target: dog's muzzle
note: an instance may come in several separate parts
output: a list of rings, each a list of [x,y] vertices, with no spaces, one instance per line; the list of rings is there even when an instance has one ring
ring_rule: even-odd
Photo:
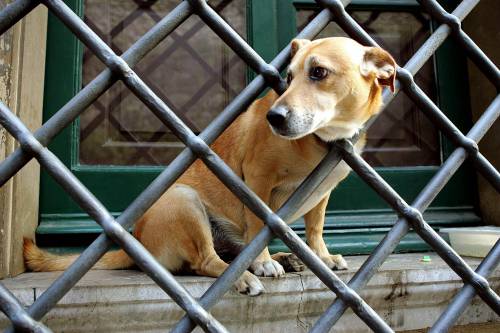
[[[278,107],[271,108],[268,112],[266,117],[268,121],[271,125],[272,126],[277,129],[282,129],[282,128],[286,121],[289,113],[289,111],[286,107],[282,106],[276,106]]]

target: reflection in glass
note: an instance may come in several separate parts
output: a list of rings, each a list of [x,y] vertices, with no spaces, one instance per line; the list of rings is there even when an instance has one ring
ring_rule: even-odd
[[[138,64],[134,69],[141,78],[194,132],[198,133],[242,90],[246,82],[246,66],[219,37],[212,32],[197,16],[193,15],[173,32]],[[90,165],[166,165],[182,150],[183,144],[119,81],[80,116],[80,134],[79,155],[80,163]],[[155,1],[85,0],[85,21],[117,54],[121,54],[175,7],[180,1],[166,0]],[[241,36],[246,37],[246,11],[245,0],[217,0],[209,2]],[[83,84],[87,84],[99,74],[105,67],[91,51],[85,48],[83,60]]]

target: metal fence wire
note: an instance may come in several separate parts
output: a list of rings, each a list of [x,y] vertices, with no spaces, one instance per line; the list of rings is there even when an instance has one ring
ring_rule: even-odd
[[[49,328],[38,322],[82,277],[115,242],[187,313],[172,331],[189,332],[198,325],[207,332],[227,332],[226,328],[209,313],[209,309],[223,296],[274,236],[278,237],[338,296],[312,327],[311,332],[325,332],[331,329],[349,306],[374,332],[394,332],[358,293],[412,227],[463,280],[464,284],[429,332],[445,332],[452,326],[476,294],[500,315],[500,298],[490,287],[486,278],[496,268],[500,258],[500,240],[475,271],[423,220],[422,214],[465,160],[469,158],[480,173],[500,192],[500,174],[479,151],[477,143],[500,115],[500,94],[496,97],[470,131],[464,135],[455,126],[415,83],[413,77],[449,35],[454,38],[470,58],[494,85],[500,91],[500,71],[461,28],[461,22],[481,0],[463,0],[451,14],[447,12],[434,0],[418,0],[423,9],[441,24],[406,64],[397,70],[396,93],[403,90],[412,100],[457,147],[410,206],[351,148],[356,139],[333,142],[325,158],[276,213],[263,203],[209,146],[240,113],[268,86],[282,94],[287,86],[280,74],[289,59],[290,45],[281,51],[271,63],[266,63],[204,0],[185,0],[144,35],[120,57],[115,54],[62,0],[17,0],[0,11],[0,35],[40,4],[44,5],[55,15],[108,67],[77,94],[38,130],[32,133],[4,104],[0,103],[0,122],[20,144],[19,148],[0,164],[0,185],[1,187],[33,157],[100,226],[105,230],[54,283],[27,309],[0,283],[0,307],[13,324],[7,331],[50,332]],[[127,230],[176,180],[197,158],[201,159],[214,174],[255,214],[265,222],[265,226],[197,302],[175,279]],[[118,80],[120,80],[187,146],[176,158],[136,199],[116,220],[93,195],[46,146],[59,133]],[[131,68],[191,15],[197,15],[259,75],[234,99],[203,132],[196,136],[144,82]],[[318,258],[286,223],[326,176],[342,159],[396,211],[400,217],[352,279],[346,284]],[[322,10],[296,37],[312,39],[333,19],[353,38],[365,45],[376,45],[375,41],[360,27],[344,9],[350,0],[315,0]],[[385,92],[384,101],[386,106],[395,96]]]

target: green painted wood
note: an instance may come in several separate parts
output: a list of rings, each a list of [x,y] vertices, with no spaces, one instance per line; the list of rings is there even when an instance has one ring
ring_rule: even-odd
[[[373,250],[383,238],[388,229],[376,233],[370,232],[369,234],[366,230],[362,230],[358,233],[344,234],[335,235],[334,237],[324,237],[330,253],[347,255],[362,254],[370,254]],[[422,252],[431,251],[431,248],[424,242],[413,232],[411,232],[403,238],[401,242],[396,248],[394,253]],[[45,250],[58,254],[67,254],[80,253],[85,249],[88,242],[84,244],[73,243],[67,246],[61,246],[53,242],[44,244],[43,240],[38,240],[38,245]],[[282,242],[276,240],[272,240],[269,246],[270,253],[283,252],[291,252]],[[448,241],[446,233],[441,235]],[[115,245],[112,249],[119,249]],[[300,237],[305,240],[304,236]]]
[[[252,46],[266,62],[270,62],[276,55],[279,51],[278,46],[278,35],[279,31],[278,26],[279,4],[280,0],[253,0],[248,2],[247,29],[248,41]],[[258,26],[252,23],[258,21]]]
[[[382,9],[388,11],[399,10],[420,9],[418,2],[415,0],[352,0],[348,7],[352,8],[354,5],[356,9],[365,9],[369,10],[378,9]],[[304,8],[317,8],[317,3],[313,0],[285,0],[288,1],[292,1],[293,5],[297,7]]]
[[[98,199],[111,211],[123,211],[147,186],[159,173],[161,169],[153,168],[117,168],[103,167],[101,168],[78,168],[73,171],[84,184],[91,189]],[[388,208],[387,204],[368,186],[356,175],[352,174],[336,188],[332,195],[328,208],[328,212],[367,209],[373,209]],[[438,168],[429,168],[429,170],[418,170],[418,168],[405,168],[403,169],[393,169],[379,170],[380,174],[408,202],[412,202]],[[471,206],[475,195],[475,188],[468,182],[452,181],[433,203],[433,207]],[[42,223],[44,214],[49,213],[57,214],[82,212],[60,188],[58,184],[54,184],[51,188],[44,188],[42,194],[43,198]],[[465,170],[461,170],[455,178],[466,178]]]
[[[343,253],[360,253],[371,247],[379,238],[372,236],[372,231],[379,236],[396,219],[383,201],[355,175],[350,175],[334,192],[328,207],[326,224],[327,238],[331,229],[336,236],[328,239]],[[50,148],[99,199],[111,212],[121,212],[162,171],[162,167],[83,166],[78,164],[78,121],[54,139]],[[80,90],[81,84],[81,70],[82,48],[76,38],[50,14],[48,32],[44,114],[45,121]],[[280,51],[296,33],[295,11],[297,7],[313,6],[311,1],[277,0],[247,0],[248,16],[248,41],[267,62]],[[55,235],[72,235],[72,241],[65,246],[85,241],[101,229],[90,220],[57,184],[42,171],[40,205],[41,224],[37,231],[47,244],[60,241]],[[470,113],[467,97],[467,75],[464,54],[450,41],[441,47],[435,58],[439,92],[439,105],[463,131],[470,126]],[[430,222],[436,225],[468,225],[480,222],[473,208],[477,192],[470,168],[466,166],[461,168],[432,205]],[[379,168],[380,175],[410,203],[436,172],[437,167],[418,167],[414,168]],[[391,10],[415,10],[415,1],[355,1],[351,7],[360,10],[378,9]],[[80,16],[83,12],[83,0],[65,0]],[[410,239],[401,248],[406,249],[423,249],[422,244]],[[451,145],[443,138],[443,153],[446,157],[451,151]],[[343,230],[357,229],[356,236],[342,234]],[[300,232],[304,228],[300,222],[293,226]],[[249,79],[254,75],[249,70]],[[450,0],[447,5],[457,2]],[[355,246],[357,238],[360,244]],[[274,243],[273,248],[280,248]]]
[[[48,20],[46,64],[46,70],[44,96],[44,107],[43,118],[44,122],[48,119],[78,92],[81,86],[81,77],[82,46],[74,35],[49,11]],[[79,209],[69,197],[49,175],[42,168],[41,172],[40,201],[39,209],[41,214],[46,212],[73,211]],[[57,135],[48,147],[69,169],[72,165],[72,151],[74,147],[73,132],[78,129],[74,123]],[[65,3],[74,11],[81,16],[83,12],[83,0],[66,0]]]
[[[369,254],[386,234],[398,216],[387,211],[365,211],[354,214],[350,212],[341,212],[327,217],[324,234],[324,238],[331,253],[352,254]],[[41,225],[38,231],[38,243],[44,248],[52,252],[61,253],[81,252],[85,247],[89,245],[102,230],[98,225],[82,214],[70,216],[64,214],[60,216],[46,216],[46,222]],[[480,219],[467,208],[450,210],[433,210],[423,215],[437,232],[441,228],[455,225],[459,223],[466,225],[477,225]],[[396,248],[395,252],[419,252],[431,250],[427,244],[417,235],[412,230]],[[291,252],[279,239],[273,239],[269,246],[271,253],[282,252]],[[300,221],[292,225],[300,237],[305,241],[305,230]],[[446,233],[443,237],[448,241]],[[115,217],[120,213],[113,213]]]
[[[392,226],[397,219],[397,215],[391,211],[382,209],[377,210],[373,209],[368,210],[350,211],[335,211],[327,215],[325,222],[325,235],[341,233],[348,229],[365,230],[376,230]],[[102,232],[102,228],[90,218],[87,214],[79,213],[72,214],[46,214],[42,216],[42,222],[37,231],[40,234],[79,234],[81,233],[94,234]],[[453,226],[459,223],[465,225],[476,225],[481,221],[470,207],[458,207],[451,209],[433,209],[423,214],[426,221],[435,227]],[[299,234],[303,235],[305,230],[302,218],[292,225]],[[115,217],[120,215],[119,211],[111,214]]]
[[[324,237],[328,249],[330,253],[335,254],[349,255],[358,254],[370,254],[385,236],[389,229],[382,229],[375,232],[372,230],[361,230],[355,233],[348,233],[331,236],[328,235]],[[412,231],[407,234],[398,245],[395,250],[394,253],[417,252],[423,252],[432,250],[417,234]],[[280,240],[272,240],[269,246],[270,253],[283,252],[291,252]],[[304,236],[300,237],[305,240]]]
[[[388,229],[378,232],[369,232],[361,229],[359,233],[343,234],[339,234],[332,237],[328,236],[324,238],[330,253],[347,255],[370,254],[383,238]],[[426,243],[422,241],[418,235],[411,231],[402,240],[395,250],[395,253],[422,252],[426,252],[432,250]],[[47,243],[39,239],[37,245],[44,249],[57,254],[66,254],[81,253],[90,241],[83,243],[77,243],[73,242],[69,245],[63,246],[53,242]],[[283,252],[291,252],[282,242],[276,240],[272,240],[269,246],[270,253]],[[448,242],[449,242],[447,234],[440,234]],[[51,235],[54,240],[58,235]],[[118,246],[113,246],[112,249],[118,249]],[[305,240],[303,236],[300,237]]]

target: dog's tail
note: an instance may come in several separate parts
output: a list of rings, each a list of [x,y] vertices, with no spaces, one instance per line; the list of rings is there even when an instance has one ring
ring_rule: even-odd
[[[40,249],[34,243],[31,239],[24,238],[23,253],[26,266],[32,271],[38,272],[57,271],[64,270],[70,266],[78,257],[80,255],[56,255]],[[124,269],[133,266],[134,261],[122,250],[108,252],[94,265],[93,269]]]

